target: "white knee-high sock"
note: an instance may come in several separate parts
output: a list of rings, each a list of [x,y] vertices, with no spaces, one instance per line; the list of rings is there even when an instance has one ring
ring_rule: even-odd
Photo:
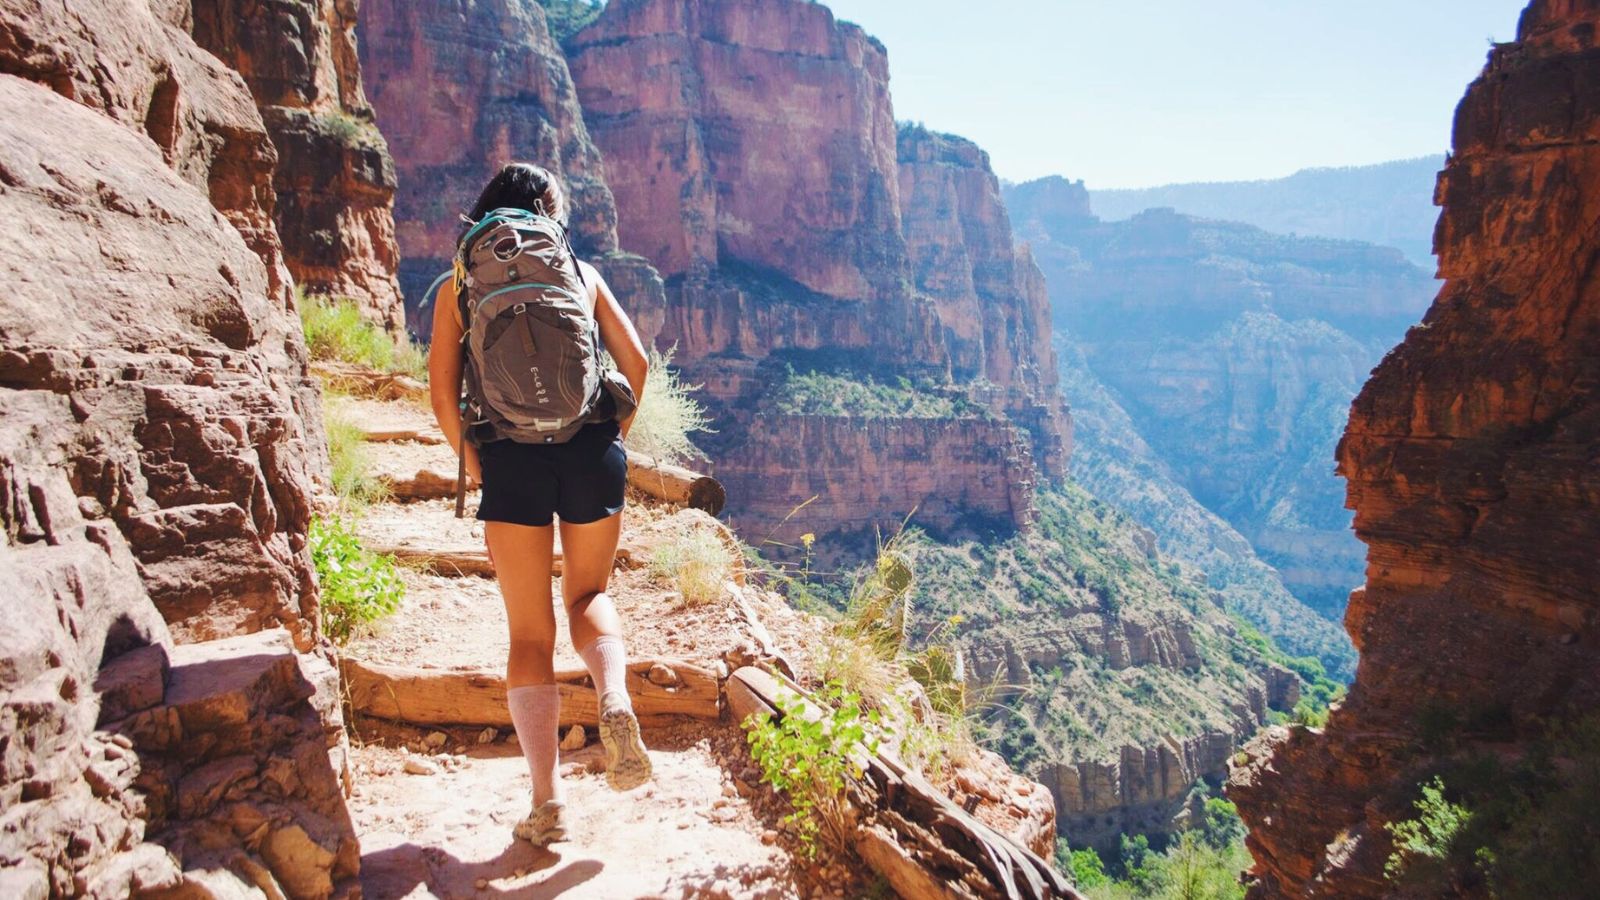
[[[535,803],[563,798],[557,769],[558,757],[559,690],[556,684],[534,684],[508,689],[508,704],[520,745],[528,764],[533,783],[533,799]]]
[[[631,701],[627,693],[624,643],[619,635],[601,635],[579,651],[594,682],[602,711],[618,705],[631,709]]]

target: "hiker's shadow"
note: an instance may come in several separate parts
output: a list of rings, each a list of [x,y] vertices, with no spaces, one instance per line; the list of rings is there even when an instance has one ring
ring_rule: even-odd
[[[362,855],[361,865],[362,894],[375,900],[410,896],[419,886],[440,897],[498,897],[539,900],[558,897],[595,878],[605,867],[601,861],[564,851],[559,843],[554,849],[536,847],[523,840],[514,840],[493,859],[465,861],[437,847],[428,847],[408,842]]]

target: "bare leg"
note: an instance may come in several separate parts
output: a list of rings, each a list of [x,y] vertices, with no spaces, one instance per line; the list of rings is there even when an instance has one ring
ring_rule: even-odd
[[[554,683],[553,654],[556,627],[554,619],[551,582],[553,526],[523,526],[501,522],[487,522],[485,535],[507,611],[510,645],[507,663],[507,705],[529,768],[533,786],[533,811],[513,830],[517,836],[540,844],[565,837],[561,817],[562,793],[557,770],[558,749],[559,689]]]
[[[600,708],[599,736],[607,752],[607,781],[614,790],[629,790],[649,780],[652,766],[627,694],[624,651],[619,618],[607,591],[622,519],[621,512],[597,522],[579,525],[560,522],[564,567],[562,587],[572,638],[594,680]]]
[[[495,573],[506,606],[510,636],[510,650],[507,665],[507,683],[510,688],[534,684],[549,684],[555,682],[552,661],[556,631],[551,580],[554,526],[525,526],[502,522],[486,522],[485,527],[486,540],[495,565]]]
[[[575,649],[581,650],[603,634],[621,636],[621,623],[607,591],[620,534],[622,513],[618,513],[596,522],[581,524],[559,523],[563,557],[562,592],[569,619],[570,634]]]

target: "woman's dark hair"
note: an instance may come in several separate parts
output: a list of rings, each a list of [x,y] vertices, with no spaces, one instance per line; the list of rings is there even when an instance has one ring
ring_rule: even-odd
[[[559,179],[543,167],[528,163],[506,164],[486,185],[469,214],[469,218],[475,223],[494,210],[500,208],[515,208],[540,213],[566,225],[569,217],[567,194]]]

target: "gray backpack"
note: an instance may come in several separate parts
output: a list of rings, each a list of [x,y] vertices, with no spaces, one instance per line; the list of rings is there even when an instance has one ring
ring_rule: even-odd
[[[473,225],[460,241],[455,269],[463,330],[464,391],[463,406],[464,436],[475,445],[498,439],[547,444],[568,442],[585,424],[610,418],[625,419],[637,406],[630,384],[618,373],[602,366],[597,325],[588,305],[588,289],[562,224],[532,211],[498,208]],[[602,403],[608,393],[613,403]]]

